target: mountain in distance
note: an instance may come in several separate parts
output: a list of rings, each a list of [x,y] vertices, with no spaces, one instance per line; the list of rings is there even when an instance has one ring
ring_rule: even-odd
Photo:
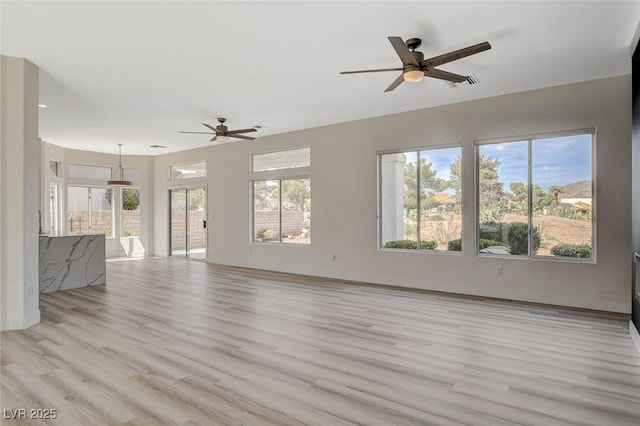
[[[591,181],[587,180],[583,180],[569,184],[563,186],[564,192],[560,193],[562,198],[591,198],[592,194]]]

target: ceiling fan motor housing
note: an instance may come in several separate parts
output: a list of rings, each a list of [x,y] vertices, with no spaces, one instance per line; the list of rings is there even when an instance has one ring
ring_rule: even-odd
[[[414,50],[420,46],[421,44],[421,39],[419,38],[411,38],[406,40],[405,44],[410,50]]]
[[[424,53],[414,50],[421,45],[421,39],[417,38],[412,38],[405,42],[406,46],[410,49],[413,56],[418,64],[424,60]],[[415,69],[422,69],[422,67],[417,68],[409,66],[405,66],[405,71]]]

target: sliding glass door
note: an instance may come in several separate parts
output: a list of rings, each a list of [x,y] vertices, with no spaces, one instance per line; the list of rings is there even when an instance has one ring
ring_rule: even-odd
[[[170,190],[170,204],[171,208],[170,215],[170,252],[172,256],[176,256],[199,260],[206,260],[207,237],[206,234],[206,221],[207,217],[206,210],[207,201],[206,192],[206,188],[202,187],[196,188],[188,188],[174,189]]]

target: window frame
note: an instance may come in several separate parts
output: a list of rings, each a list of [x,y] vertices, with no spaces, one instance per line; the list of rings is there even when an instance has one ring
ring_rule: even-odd
[[[390,154],[416,153],[416,158],[419,165],[420,159],[420,153],[423,151],[430,151],[442,149],[456,148],[460,148],[461,167],[460,174],[461,182],[464,182],[465,170],[464,172],[463,146],[463,142],[451,142],[449,143],[384,150],[380,150],[376,152],[377,167],[377,182],[378,186],[377,193],[377,250],[387,252],[414,253],[427,254],[425,255],[435,254],[454,255],[461,256],[464,252],[464,243],[461,251],[446,250],[410,249],[384,248],[382,238],[383,233],[382,206],[382,156]],[[460,199],[461,209],[461,225],[460,240],[463,241],[464,229],[464,196],[461,187],[461,195]],[[417,181],[418,195],[420,190],[420,167],[417,167]],[[418,202],[416,215],[419,219],[421,210]],[[418,218],[417,229],[418,238],[420,231],[420,221]]]
[[[87,188],[87,215],[88,219],[87,232],[82,234],[69,234],[72,235],[97,235],[104,234],[106,239],[117,238],[115,235],[115,226],[114,191],[112,191],[110,207],[111,207],[111,215],[110,224],[111,233],[109,234],[101,232],[93,233],[93,221],[92,214],[93,210],[92,205],[93,189],[102,189],[107,190],[111,188],[107,186],[74,184],[65,185],[65,234],[67,234],[67,229],[69,200],[68,191],[70,187],[81,188]]]
[[[207,160],[201,160],[197,161],[192,161],[179,163],[169,164],[168,169],[168,178],[169,182],[172,182],[178,185],[182,182],[190,182],[196,179],[206,179],[208,174],[208,164]],[[200,164],[204,162],[204,176],[196,176],[188,177],[174,178],[173,174],[173,170],[175,167],[186,166],[194,164]]]
[[[282,149],[263,152],[254,153],[250,154],[249,159],[249,171],[252,173],[270,173],[277,172],[296,171],[300,169],[309,168],[311,167],[311,147],[308,145],[304,146]],[[308,150],[309,154],[309,165],[289,167],[269,169],[259,170],[255,170],[254,163],[254,158],[257,156],[280,153],[287,153],[285,152],[304,150],[304,149]]]
[[[308,243],[296,243],[285,241],[283,241],[282,222],[283,211],[282,206],[282,181],[289,180],[301,180],[308,179],[310,192],[309,197],[311,201],[311,177],[308,175],[298,175],[296,176],[289,176],[278,178],[273,177],[255,178],[250,180],[250,243],[261,244],[266,244],[298,246],[310,246],[312,243],[311,237]],[[279,236],[278,241],[258,241],[255,237],[255,182],[276,181],[278,182],[278,205],[279,227],[278,232]]]
[[[312,216],[313,209],[313,202],[311,193],[312,179],[311,172],[312,154],[310,145],[297,146],[254,153],[250,153],[248,157],[249,177],[249,199],[247,204],[249,209],[248,240],[250,244],[258,244],[267,246],[272,245],[278,245],[308,247],[312,245],[311,239],[306,243],[302,243],[282,242],[282,180],[289,180],[308,179],[310,192],[309,199],[312,205],[310,212]],[[278,181],[280,191],[279,196],[279,223],[280,233],[278,242],[266,241],[256,241],[255,236],[255,181]],[[275,153],[284,153],[302,149],[308,149],[309,153],[309,166],[253,171],[253,159],[255,155]]]
[[[60,183],[52,181],[49,184],[49,232],[51,236],[58,236],[62,234],[63,200],[62,194],[64,186]]]
[[[597,169],[596,147],[597,143],[597,129],[593,127],[579,129],[550,132],[536,133],[516,136],[474,140],[474,228],[474,252],[477,257],[490,258],[546,261],[593,264],[597,264],[597,246],[596,242],[597,230],[597,202],[596,185],[597,177],[596,173]],[[580,258],[557,256],[546,256],[530,253],[533,246],[533,197],[531,196],[533,187],[533,145],[535,140],[549,139],[574,136],[591,135],[591,194],[592,198],[591,241],[591,258]],[[528,203],[528,253],[524,255],[509,255],[490,253],[480,253],[479,249],[480,233],[480,195],[479,174],[480,146],[516,142],[522,142],[527,141],[527,171],[528,181],[527,185]]]
[[[64,168],[65,178],[70,181],[75,182],[104,182],[109,180],[112,178],[113,170],[112,166],[108,166],[101,164],[94,164],[75,162],[67,162]],[[78,177],[73,175],[73,173],[70,173],[69,169],[74,167],[78,167],[88,169],[96,169],[97,173],[98,169],[102,169],[106,173],[106,170],[109,170],[108,176],[107,174],[105,174],[104,179],[102,177],[98,178],[82,176]],[[101,185],[97,184],[92,186],[98,187]],[[80,186],[79,184],[74,186]]]

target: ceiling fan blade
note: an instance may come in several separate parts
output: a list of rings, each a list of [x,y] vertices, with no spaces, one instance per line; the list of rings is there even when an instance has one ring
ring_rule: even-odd
[[[243,135],[233,134],[229,134],[229,138],[230,137],[241,139],[250,140],[254,140],[257,138],[245,136]]]
[[[395,36],[388,37],[388,38],[401,60],[404,65],[410,65],[419,66],[419,65],[414,56],[408,48],[402,38]]]
[[[393,90],[398,86],[404,81],[404,77],[403,74],[399,74],[401,75],[386,89],[385,88],[385,92],[388,92]]]
[[[217,129],[212,126],[205,123],[202,123],[204,126],[212,130],[212,131],[217,133]]]
[[[226,132],[228,135],[232,135],[240,133],[245,133],[258,131],[254,128],[248,128],[246,129],[231,130]]]
[[[468,77],[453,73],[433,68],[431,68],[425,71],[424,70],[424,75],[428,77],[432,77],[456,83],[461,83],[467,81]]]
[[[434,57],[423,60],[420,64],[421,65],[429,67],[434,67],[475,54],[491,49],[491,45],[487,42],[483,42],[478,44],[457,50]]]
[[[340,74],[349,74],[364,73],[381,72],[396,71],[400,71],[404,69],[402,68],[387,68],[385,69],[376,69],[366,70],[346,71],[340,72]]]
[[[210,139],[211,142],[216,141],[217,137],[217,134],[215,134],[212,139]]]
[[[183,133],[196,134],[213,134],[210,132],[197,132],[183,131],[179,131],[179,133]]]

